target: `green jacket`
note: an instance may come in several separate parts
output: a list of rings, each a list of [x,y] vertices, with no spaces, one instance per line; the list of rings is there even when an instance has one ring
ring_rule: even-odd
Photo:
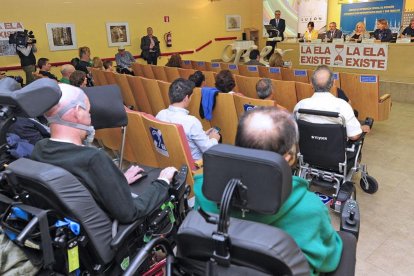
[[[312,275],[317,275],[321,272],[330,272],[336,269],[340,261],[342,250],[342,240],[332,226],[329,214],[328,209],[315,194],[309,191],[308,182],[300,177],[293,176],[292,186],[293,185],[292,193],[275,215],[264,215],[256,213],[247,213],[244,218],[245,219],[262,223],[280,228],[290,235],[295,241],[305,255],[313,271]],[[195,209],[199,206],[205,211],[213,213],[218,213],[218,209],[215,203],[206,199],[202,193],[203,175],[195,175],[195,182],[193,187],[195,195]],[[242,218],[241,212],[233,212],[231,216]]]

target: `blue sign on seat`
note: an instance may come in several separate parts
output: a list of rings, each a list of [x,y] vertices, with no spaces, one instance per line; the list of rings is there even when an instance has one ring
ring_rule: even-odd
[[[334,80],[339,80],[339,73],[335,72],[334,71],[333,76]]]
[[[191,63],[191,61],[189,60],[185,60],[182,62],[186,65],[192,64]]]
[[[220,64],[218,63],[211,63],[211,67],[214,68],[219,68],[220,66]]]
[[[228,68],[230,69],[228,70],[237,70],[237,65],[235,64],[229,64]]]
[[[151,127],[150,126],[150,131],[153,141],[154,146],[157,152],[167,157],[169,157],[169,155],[165,144],[163,139],[161,131],[155,128]]]
[[[243,108],[244,106],[244,111],[248,111],[253,109],[257,107],[257,106],[249,104],[244,104]]]
[[[360,78],[360,82],[363,83],[376,83],[377,81],[377,76],[363,75],[361,75]]]
[[[269,70],[270,73],[279,74],[281,73],[281,71],[279,67],[270,67]]]
[[[257,72],[258,71],[257,66],[249,66],[247,67],[248,71],[253,72]]]
[[[305,70],[301,70],[295,69],[294,72],[294,76],[299,76],[297,77],[303,76],[307,76],[307,71]]]
[[[205,62],[201,61],[200,61],[196,63],[198,64],[196,65],[201,66],[205,66]]]

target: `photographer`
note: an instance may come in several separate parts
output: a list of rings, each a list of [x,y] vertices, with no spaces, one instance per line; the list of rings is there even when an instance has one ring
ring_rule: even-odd
[[[36,59],[34,53],[38,52],[37,51],[37,50],[35,42],[30,38],[27,43],[29,43],[25,46],[21,46],[23,45],[16,46],[16,51],[20,59],[21,66],[26,75],[26,85],[34,81],[33,71],[34,73],[36,70]]]

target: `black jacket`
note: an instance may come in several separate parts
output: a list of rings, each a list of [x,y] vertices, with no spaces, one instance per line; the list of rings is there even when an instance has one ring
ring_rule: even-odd
[[[278,29],[280,33],[280,35],[282,38],[283,41],[284,39],[284,32],[286,27],[285,20],[283,19],[279,19],[279,21],[278,25],[276,25],[276,21],[275,19],[271,19],[269,23],[269,25],[272,25]]]
[[[147,36],[143,36],[141,39],[141,45],[140,47],[142,51],[141,53],[141,57],[145,60],[147,60],[149,56],[150,50],[150,45],[151,41],[148,35]],[[156,57],[160,56],[160,47],[159,45],[160,43],[157,37],[153,36],[153,38],[155,45],[153,48],[154,53],[155,51]]]
[[[380,42],[388,42],[392,40],[392,33],[390,29],[380,30],[381,29],[377,29],[374,31],[374,35],[375,39],[380,40],[382,41]],[[380,39],[380,35],[381,33],[381,37]]]

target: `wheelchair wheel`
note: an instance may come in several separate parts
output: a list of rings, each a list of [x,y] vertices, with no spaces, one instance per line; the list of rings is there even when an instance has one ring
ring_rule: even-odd
[[[367,175],[366,176],[361,178],[360,181],[360,185],[363,191],[370,194],[374,194],[378,189],[378,183],[374,177]]]

